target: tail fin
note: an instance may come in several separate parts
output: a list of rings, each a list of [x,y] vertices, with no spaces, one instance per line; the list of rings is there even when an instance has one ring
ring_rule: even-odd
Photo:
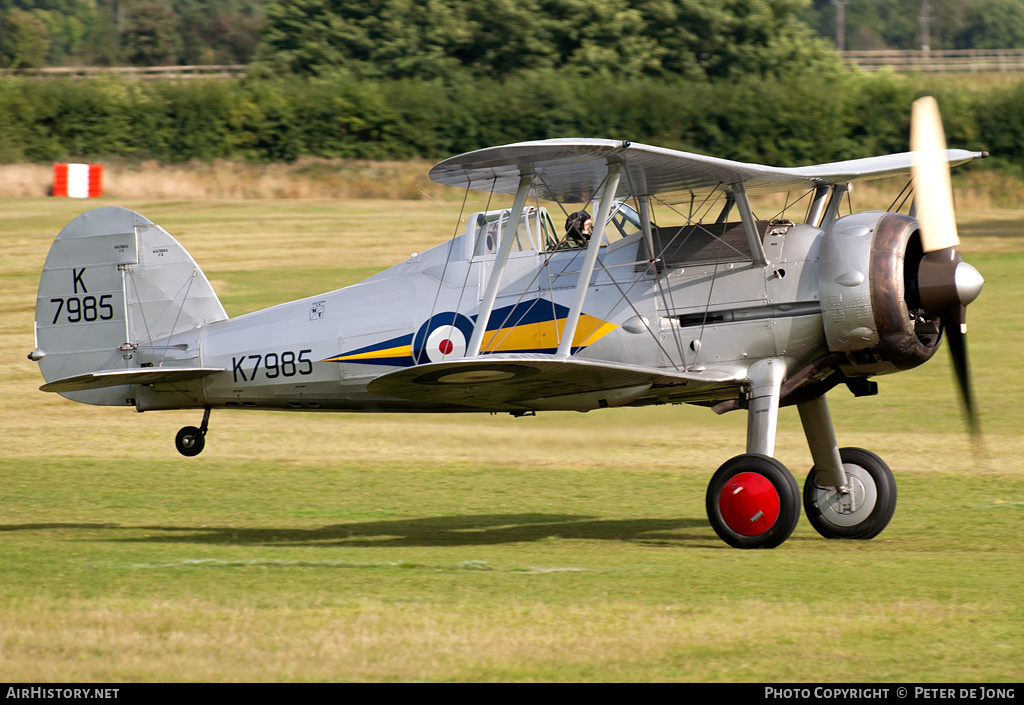
[[[140,214],[120,207],[105,207],[84,212],[63,228],[52,245],[42,270],[36,308],[36,349],[32,354],[50,388],[75,401],[100,405],[132,405],[131,386],[120,384],[67,392],[54,383],[97,372],[110,373],[153,366],[154,362],[140,362],[141,353],[172,336],[228,317],[204,273],[184,248],[170,234]],[[182,357],[178,354],[174,366],[182,366]],[[156,355],[159,362],[167,355]],[[118,380],[118,375],[105,375]]]

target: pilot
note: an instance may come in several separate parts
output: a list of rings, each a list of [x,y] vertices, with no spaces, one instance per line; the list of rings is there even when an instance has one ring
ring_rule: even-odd
[[[567,243],[572,247],[585,247],[589,242],[593,229],[593,222],[588,212],[584,210],[570,214],[567,218],[565,226]]]

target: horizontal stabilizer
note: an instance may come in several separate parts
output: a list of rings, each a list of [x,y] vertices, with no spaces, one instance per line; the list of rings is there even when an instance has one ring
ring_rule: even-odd
[[[654,389],[685,386],[688,392],[734,387],[744,376],[744,370],[712,370],[685,372],[541,354],[484,355],[484,356],[421,365],[392,372],[372,381],[367,389],[374,394],[442,405],[456,404],[479,409],[566,410],[585,410],[630,404]]]
[[[50,382],[41,386],[41,391],[62,393],[104,388],[123,385],[144,385],[179,382],[196,379],[224,371],[224,368],[141,368],[105,370],[78,375]]]

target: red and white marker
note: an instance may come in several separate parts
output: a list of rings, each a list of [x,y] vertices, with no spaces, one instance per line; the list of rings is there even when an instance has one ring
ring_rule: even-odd
[[[102,181],[103,177],[103,166],[91,164],[54,164],[53,195],[58,197],[89,198],[99,197],[103,195]]]

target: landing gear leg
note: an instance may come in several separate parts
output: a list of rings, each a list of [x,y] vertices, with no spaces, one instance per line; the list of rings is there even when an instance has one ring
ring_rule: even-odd
[[[749,370],[750,386],[748,394],[747,454],[759,454],[771,457],[774,453],[779,413],[779,406],[782,382],[786,372],[784,362],[778,359],[768,358],[754,363]]]
[[[875,537],[885,529],[894,514],[897,495],[895,479],[889,467],[875,454],[860,448],[838,448],[825,398],[824,396],[798,406],[814,464],[805,483],[803,493],[804,510],[812,526],[825,538],[869,539]]]
[[[179,430],[175,439],[175,445],[178,452],[187,457],[192,457],[201,453],[205,446],[205,436],[207,432],[210,415],[211,411],[210,407],[205,407],[201,427],[186,426]]]
[[[773,458],[777,427],[781,386],[785,372],[785,364],[780,360],[766,359],[751,365],[748,407],[747,453],[731,459],[720,467],[709,484],[706,499],[706,508],[711,525],[722,540],[736,548],[773,548],[784,542],[796,527],[800,514],[800,489],[792,475],[783,464]]]
[[[819,483],[841,488],[845,486],[847,480],[844,468],[825,396],[823,395],[815,399],[797,406],[814,465],[817,470]]]

